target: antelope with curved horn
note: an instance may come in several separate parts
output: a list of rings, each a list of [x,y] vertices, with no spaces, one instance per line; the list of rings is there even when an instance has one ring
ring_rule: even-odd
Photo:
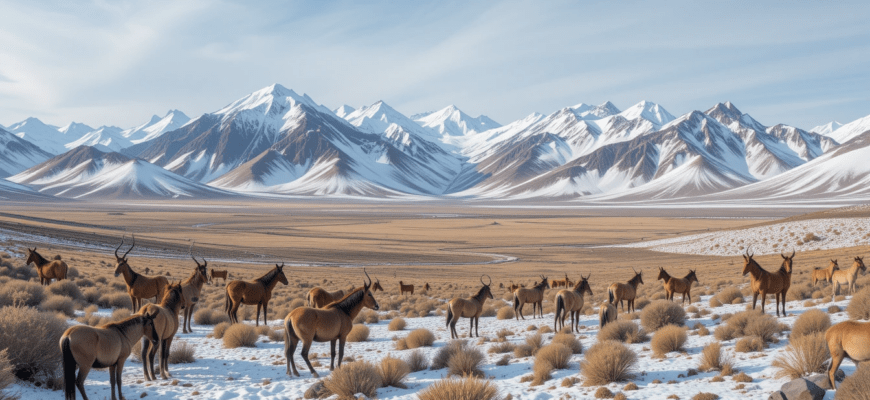
[[[163,298],[168,281],[166,277],[162,276],[158,276],[150,277],[142,275],[134,271],[129,264],[127,256],[135,246],[135,237],[133,234],[133,241],[130,248],[125,252],[123,256],[118,256],[118,251],[124,243],[124,237],[114,253],[116,260],[116,267],[114,272],[115,278],[122,275],[127,286],[127,290],[130,297],[133,309],[140,309],[142,305],[142,300],[153,298],[157,301]]]
[[[556,309],[554,316],[554,331],[559,332],[569,314],[571,317],[570,332],[577,332],[579,328],[580,313],[584,305],[584,294],[593,295],[588,280],[592,273],[585,277],[581,275],[581,279],[576,284],[572,290],[560,290],[555,297]],[[568,280],[566,275],[566,281]]]
[[[784,260],[782,265],[777,272],[772,273],[763,269],[753,258],[754,254],[749,254],[748,248],[743,256],[744,260],[743,276],[750,275],[750,284],[753,294],[753,309],[755,309],[759,295],[761,296],[761,308],[764,313],[767,294],[775,294],[777,316],[779,316],[780,303],[781,301],[783,313],[785,316],[785,299],[787,290],[790,286],[790,282],[794,253],[789,257],[781,254]]]
[[[831,357],[831,362],[827,372],[829,382],[832,388],[836,390],[836,384],[835,375],[844,358],[848,357],[857,365],[870,361],[870,329],[870,322],[859,322],[850,320],[838,323],[830,327],[825,333],[825,337]]]
[[[666,299],[673,301],[674,295],[680,292],[683,296],[681,303],[681,305],[688,299],[689,304],[692,304],[691,293],[692,283],[699,283],[696,274],[696,270],[692,270],[683,278],[678,278],[670,276],[661,266],[657,280],[663,280],[663,285],[666,292]]]
[[[64,261],[58,259],[49,261],[39,254],[35,246],[33,249],[27,248],[28,254],[25,265],[34,264],[37,270],[38,275],[40,279],[40,284],[45,285],[49,285],[52,279],[60,280],[67,279],[68,267]]]
[[[288,285],[288,281],[283,271],[284,263],[279,266],[277,263],[274,268],[259,278],[253,281],[248,281],[236,280],[232,281],[226,286],[225,295],[225,310],[231,319],[231,323],[238,323],[237,310],[243,304],[257,306],[255,325],[258,326],[260,309],[262,306],[264,318],[264,325],[267,325],[267,314],[268,304],[271,298],[272,291],[278,282]]]
[[[838,263],[836,259],[831,259],[828,268],[817,268],[812,271],[812,284],[815,288],[817,282],[823,282],[832,283],[832,276],[834,272],[840,270]]]
[[[308,293],[306,297],[308,307],[317,308],[321,308],[339,299],[343,298],[346,293],[344,290],[340,290],[332,292],[329,292],[322,288],[318,287],[313,287]]]
[[[300,376],[293,359],[295,351],[300,339],[303,343],[300,354],[314,377],[319,377],[311,363],[308,356],[312,342],[330,342],[330,371],[334,369],[336,354],[336,342],[338,342],[338,367],[340,367],[344,356],[344,350],[347,337],[353,326],[353,321],[364,306],[377,311],[379,306],[371,291],[372,282],[364,267],[364,272],[368,281],[339,300],[332,303],[321,309],[306,307],[299,307],[290,312],[284,320],[284,327],[285,355],[287,362],[287,375]]]
[[[537,308],[540,314],[541,318],[543,318],[543,313],[542,306],[544,291],[550,287],[548,278],[541,275],[542,281],[534,286],[533,288],[520,288],[515,291],[513,297],[514,303],[515,317],[517,320],[521,318],[525,319],[522,313],[523,306],[527,303],[531,303],[533,306],[533,313],[532,318],[535,318],[536,308]]]
[[[197,304],[204,284],[208,282],[207,270],[207,261],[204,257],[202,265],[192,254],[192,249],[196,242],[193,242],[190,247],[189,254],[192,259],[197,265],[191,276],[181,283],[184,301],[184,322],[182,328],[183,333],[192,333],[192,329],[190,323],[193,315],[194,309]]]
[[[628,303],[628,312],[636,311],[635,306],[635,301],[637,293],[637,287],[644,283],[642,277],[642,271],[638,272],[632,267],[635,276],[626,283],[613,283],[608,288],[608,295],[612,304],[616,305],[618,303],[625,313],[626,309],[622,302],[624,301]]]
[[[493,299],[490,286],[492,283],[491,279],[488,275],[484,275],[479,278],[482,285],[477,294],[467,299],[459,298],[455,298],[449,301],[447,310],[446,325],[450,330],[452,339],[460,338],[456,330],[456,325],[459,319],[463,317],[470,319],[469,337],[472,337],[472,333],[479,338],[478,327],[479,329],[479,318],[482,313],[484,304],[487,298]],[[489,283],[485,283],[481,280],[483,276],[487,276]]]
[[[185,303],[182,286],[176,282],[167,286],[166,292],[159,305],[153,304],[146,304],[139,310],[139,314],[148,315],[155,315],[154,325],[157,335],[156,342],[142,340],[141,358],[143,365],[145,380],[156,380],[154,361],[159,349],[159,370],[162,379],[168,379],[171,375],[168,370],[170,348],[179,327],[179,320],[178,316]]]
[[[831,279],[834,286],[834,295],[839,295],[841,285],[842,286],[846,286],[849,290],[849,294],[853,295],[856,290],[856,282],[859,269],[866,272],[866,268],[861,257],[855,257],[852,266],[847,270],[842,270],[834,272]]]
[[[410,293],[412,296],[414,292],[414,285],[412,284],[405,285],[402,281],[399,281],[400,287],[400,294]]]
[[[381,291],[383,291],[384,290],[379,281],[379,278],[376,278],[376,280],[371,288],[372,292]]]

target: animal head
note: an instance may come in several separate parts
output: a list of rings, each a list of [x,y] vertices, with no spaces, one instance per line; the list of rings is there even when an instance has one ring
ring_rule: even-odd
[[[861,257],[856,256],[854,260],[854,263],[858,265],[858,268],[862,271],[866,271],[866,268],[864,263],[863,262],[863,258]]]
[[[832,259],[830,260],[831,262],[830,267],[835,270],[839,268],[838,265],[838,263],[836,259]]]
[[[284,263],[282,262],[280,266],[276,263],[277,274],[276,278],[277,280],[285,285],[288,285],[288,281],[283,271]]]
[[[157,315],[156,311],[152,313],[145,313],[142,318],[143,328],[143,334],[147,339],[153,343],[155,343],[159,340],[159,336],[156,331],[154,321]]]
[[[660,271],[658,275],[657,280],[666,280],[670,277],[668,273],[662,268],[664,267],[659,267]]]
[[[480,291],[486,294],[484,295],[490,299],[494,298],[491,292],[491,290],[490,286],[492,282],[490,277],[488,276],[490,275],[482,275],[480,278],[480,281],[483,286]],[[482,279],[484,277],[483,276],[487,277],[489,282],[488,283],[484,283]]]
[[[633,271],[634,271],[635,275],[632,279],[632,281],[636,281],[639,284],[644,284],[642,277],[642,271],[639,272],[637,271],[632,267]]]
[[[591,273],[585,277],[582,276],[582,273],[580,279],[575,286],[575,290],[581,293],[585,293],[593,297],[593,293],[590,285],[587,280],[591,277]]]
[[[383,289],[379,281],[379,278],[377,278],[372,287],[372,292],[380,290],[381,291],[383,291]]]
[[[181,284],[178,282],[174,282],[167,285],[162,301],[162,303],[167,303],[177,304],[179,301],[181,304],[181,309],[184,309],[183,296],[183,290]],[[197,303],[198,297],[190,300]]]
[[[754,254],[749,254],[749,249],[748,247],[743,256],[744,260],[744,267],[742,272],[742,276],[746,276],[752,270],[751,266],[758,267],[757,262],[753,258]]]
[[[542,280],[541,281],[540,286],[544,288],[549,288],[551,287],[549,283],[548,278],[542,275],[540,276]]]
[[[27,248],[28,254],[28,256],[25,265],[30,265],[28,264],[34,263],[34,265],[39,258],[36,247],[32,248],[34,249]]]
[[[793,259],[795,255],[795,251],[793,249],[793,252],[791,256],[787,256],[781,253],[781,256],[783,259],[782,267],[789,273],[792,273],[793,263]]]
[[[372,285],[372,281],[364,268],[364,272],[368,281],[369,282],[364,281],[363,287],[364,295],[363,302],[363,306],[375,310],[379,310],[379,305],[373,296],[371,289]]]
[[[131,246],[122,256],[118,256],[118,251],[124,243],[124,237],[122,237],[122,241],[116,249],[114,253],[116,260],[116,267],[114,273],[115,277],[118,277],[122,272],[124,267],[129,268],[127,256],[132,250],[135,246],[135,237],[136,236],[132,235],[133,239]]]
[[[207,260],[203,258],[203,263],[201,264],[192,254],[192,249],[195,244],[195,240],[191,245],[189,250],[189,254],[192,259],[197,265],[195,273],[198,273],[203,281],[208,282],[210,281],[209,278],[207,266]]]
[[[700,284],[696,274],[696,269],[690,270],[690,272],[686,277],[690,283],[694,282]]]

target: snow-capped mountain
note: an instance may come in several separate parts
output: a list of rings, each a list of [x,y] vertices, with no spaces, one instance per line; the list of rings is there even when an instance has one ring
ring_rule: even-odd
[[[35,191],[28,187],[14,183],[4,179],[0,179],[0,200],[9,201],[42,201],[51,200],[52,196],[45,195]]]
[[[104,152],[92,146],[81,146],[55,157],[9,178],[10,181],[35,188],[41,193],[68,198],[199,198],[227,197],[232,194],[190,180],[140,159],[132,158],[116,152]]]
[[[8,127],[8,131],[25,140],[35,145],[46,152],[53,154],[61,154],[68,150],[64,145],[68,142],[65,135],[61,134],[56,126],[46,124],[36,118],[28,118],[25,120],[14,124]]]
[[[415,114],[410,118],[422,126],[438,132],[443,137],[459,137],[485,131],[502,126],[485,115],[481,115],[475,118],[466,114],[456,107],[451,105],[437,111]]]
[[[845,143],[870,129],[870,115],[864,117],[843,125],[826,136],[828,136],[840,143]]]
[[[815,133],[822,135],[828,135],[842,126],[843,124],[837,121],[834,121],[815,127],[808,131]]]
[[[346,116],[356,111],[353,107],[347,105],[343,105],[332,111],[341,118],[346,118]]]
[[[87,125],[82,123],[71,122],[57,130],[65,136],[64,140],[73,141],[78,139],[90,132],[94,131],[95,129]]]
[[[18,137],[4,129],[0,128],[0,178],[4,178],[22,171],[46,160],[52,156],[31,143]]]
[[[162,118],[154,114],[148,122],[133,128],[128,129],[121,132],[121,136],[127,139],[131,144],[137,144],[149,141],[159,137],[164,133],[178,129],[190,121],[189,117],[180,111],[176,110],[169,110]]]
[[[110,126],[103,126],[88,133],[77,139],[64,145],[68,149],[73,149],[82,146],[93,146],[105,152],[119,151],[133,144],[123,136],[121,128]]]

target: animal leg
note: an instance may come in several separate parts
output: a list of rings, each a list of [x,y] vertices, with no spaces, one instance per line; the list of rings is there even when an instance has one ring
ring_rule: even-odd
[[[255,320],[255,326],[258,326],[259,322],[259,318],[261,306],[261,303],[257,303],[256,315]]]
[[[343,356],[346,340],[346,338],[343,338],[339,337],[338,348],[339,346],[338,353],[338,367],[340,367],[342,363],[344,357]]]
[[[87,365],[79,365],[79,371],[78,375],[76,379],[76,386],[81,394],[84,400],[89,400],[85,391],[84,383],[89,372],[91,368],[92,362]]]
[[[767,293],[765,292],[761,292],[760,296],[761,298],[761,309],[762,313],[765,313],[765,309],[766,297]]]
[[[308,340],[303,342],[303,346],[301,351],[301,355],[304,361],[307,365],[312,374],[313,377],[317,378],[319,376],[312,365],[309,359],[309,350],[311,346],[312,342]]]
[[[111,400],[117,400],[116,396],[115,395],[115,388],[117,384],[116,379],[117,378],[116,371],[117,366],[115,365],[111,365],[110,367],[109,365],[110,385]]]
[[[759,294],[757,292],[753,292],[753,311],[756,307],[756,305]],[[763,298],[762,300],[762,305],[763,303]]]
[[[196,307],[197,303],[193,303],[186,309],[187,311],[186,317],[185,319],[187,327],[187,332],[184,333],[192,333],[191,320],[193,316],[194,312],[194,308]]]
[[[161,369],[161,375],[165,380],[172,377],[168,369],[169,359],[171,344],[174,339],[174,336],[164,340],[163,350],[162,348],[160,365]]]
[[[115,367],[117,389],[118,393],[119,400],[126,400],[122,393],[122,374],[125,360],[122,359],[118,361]]]
[[[140,358],[142,361],[145,380],[149,381],[153,380],[151,372],[152,370],[150,355],[150,347],[152,344],[150,341],[143,337],[141,347]]]
[[[293,359],[296,347],[299,339],[295,335],[295,333],[291,334],[292,328],[289,324],[285,324],[285,330],[284,334],[285,344],[285,357],[287,361],[287,375],[289,376],[295,375],[296,377],[300,376],[296,368],[295,363]],[[291,374],[291,366],[292,368],[292,375]]]
[[[233,301],[232,307],[231,310],[231,320],[232,324],[239,323],[237,313],[239,308],[241,304],[241,301],[237,302]]]
[[[267,326],[268,322],[267,315],[267,311],[268,303],[264,302],[263,305],[263,312],[264,322],[264,326]]]
[[[835,376],[838,369],[843,360],[845,355],[843,349],[832,349],[832,354],[832,358],[830,367],[828,371],[828,378],[832,388],[836,391],[836,381]],[[838,350],[837,352],[833,351],[833,350]]]
[[[330,341],[330,353],[331,357],[330,362],[330,371],[334,371],[334,363],[336,352],[336,343],[337,339],[334,339]]]
[[[474,318],[475,322],[475,336],[479,338],[479,316],[478,316]]]

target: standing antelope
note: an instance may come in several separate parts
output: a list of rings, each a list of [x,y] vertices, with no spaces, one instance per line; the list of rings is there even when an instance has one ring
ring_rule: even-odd
[[[785,315],[785,296],[790,284],[793,254],[790,258],[781,254],[784,260],[783,264],[777,272],[772,273],[763,269],[753,258],[754,254],[750,256],[748,248],[746,252],[743,256],[744,260],[743,277],[750,273],[751,285],[750,284],[753,294],[753,309],[755,309],[759,294],[761,297],[762,314],[764,311],[766,300],[766,295],[771,294],[775,294],[777,316],[779,316],[779,305],[781,300],[783,313]]]
[[[614,306],[618,303],[625,313],[626,310],[623,301],[628,302],[628,312],[636,311],[635,306],[635,302],[638,286],[644,283],[642,277],[642,271],[638,272],[632,267],[635,276],[626,283],[613,283],[608,288],[608,295],[611,300],[610,300]]]
[[[33,249],[27,248],[28,252],[28,256],[25,264],[28,265],[32,263],[35,265],[40,280],[40,284],[45,285],[49,285],[52,279],[60,280],[67,279],[68,267],[64,261],[60,260],[54,260],[50,261],[41,256],[37,251],[36,246]]]
[[[670,276],[661,266],[657,280],[663,280],[663,285],[666,292],[666,299],[673,301],[674,295],[680,292],[683,296],[681,303],[681,305],[685,302],[688,295],[688,301],[690,305],[692,303],[691,294],[692,283],[699,283],[696,274],[696,270],[692,270],[683,278],[678,278]]]
[[[451,338],[455,339],[460,337],[456,331],[456,325],[459,319],[463,317],[470,319],[469,337],[472,337],[472,333],[479,338],[478,327],[479,329],[479,318],[483,310],[484,304],[487,298],[494,299],[490,288],[491,282],[491,278],[486,274],[490,283],[484,283],[481,276],[480,281],[483,286],[479,290],[477,294],[468,299],[456,298],[449,301],[447,311],[446,322],[446,326],[450,328]]]
[[[561,287],[565,287],[567,283],[567,275],[566,273],[566,278],[565,280],[559,279],[555,279],[551,282],[551,286],[552,288]]]
[[[431,287],[428,282],[426,282],[424,288],[424,290],[428,291],[432,288]]]
[[[580,313],[584,305],[584,294],[593,295],[588,280],[591,275],[584,277],[581,274],[581,278],[577,283],[572,290],[560,290],[555,297],[556,309],[554,316],[554,331],[559,332],[560,326],[564,328],[564,322],[570,313],[571,318],[570,331],[575,332],[579,330]],[[568,280],[566,275],[566,281]]]
[[[146,304],[139,310],[139,314],[146,315],[155,315],[154,324],[157,342],[142,340],[141,358],[143,365],[145,380],[156,380],[154,369],[154,360],[159,351],[159,370],[162,379],[168,379],[171,375],[168,370],[170,348],[179,327],[179,320],[178,316],[185,302],[181,285],[177,283],[172,283],[168,287],[159,305],[151,304]]]
[[[859,269],[866,272],[866,268],[861,257],[855,257],[852,266],[847,270],[840,270],[833,273],[831,278],[834,286],[834,295],[839,295],[841,285],[847,286],[849,290],[849,294],[853,295],[856,289],[856,282]]]
[[[817,268],[812,271],[812,284],[815,288],[817,282],[823,282],[832,283],[832,276],[834,272],[839,270],[838,261],[832,258],[828,267],[826,268]]]
[[[522,313],[523,306],[527,303],[532,303],[533,307],[533,317],[534,319],[536,307],[539,311],[541,318],[543,318],[542,304],[544,291],[550,287],[548,278],[541,275],[542,280],[541,283],[537,284],[532,288],[520,288],[515,291],[513,297],[514,303],[515,317],[518,321],[520,318],[525,319]]]
[[[216,278],[222,278],[225,285],[228,277],[228,271],[226,270],[219,270],[211,269],[210,272],[210,281],[214,283]]]
[[[256,304],[257,308],[255,323],[258,327],[260,309],[262,306],[264,318],[264,325],[267,325],[267,314],[268,304],[271,298],[272,291],[278,282],[288,285],[288,281],[283,271],[284,263],[279,266],[277,263],[274,268],[259,278],[250,282],[238,280],[231,281],[226,287],[225,296],[225,310],[228,314],[233,324],[238,323],[237,310],[243,304],[248,305],[252,305]]]
[[[143,299],[155,298],[155,302],[163,298],[168,281],[166,277],[162,276],[149,277],[136,273],[131,267],[128,262],[127,256],[135,246],[135,235],[131,246],[123,256],[118,256],[118,251],[124,243],[124,237],[114,253],[116,260],[116,267],[114,273],[115,277],[122,275],[127,286],[127,290],[134,310],[141,308]]]
[[[831,326],[825,333],[825,337],[831,357],[831,362],[828,371],[828,377],[831,388],[836,389],[836,384],[835,375],[840,365],[845,357],[849,357],[856,365],[870,361],[870,346],[866,345],[870,342],[870,322],[844,321]]]
[[[317,308],[322,308],[331,303],[344,297],[346,291],[341,290],[329,292],[319,287],[313,287],[308,293],[306,297],[308,307]]]
[[[182,282],[181,285],[183,291],[184,305],[184,322],[182,327],[183,333],[192,333],[190,322],[192,318],[195,306],[196,306],[202,290],[203,285],[208,282],[207,271],[207,260],[203,258],[203,262],[201,265],[192,254],[192,249],[195,243],[194,241],[189,250],[189,255],[197,265],[194,271],[190,277]]]
[[[374,292],[378,291],[382,291],[384,290],[379,281],[379,278],[376,278],[376,280],[372,286],[371,291]]]
[[[614,294],[611,292],[608,293],[609,298],[608,301],[603,303],[600,308],[599,315],[599,328],[603,328],[607,323],[613,322],[617,320],[617,310],[614,304]]]
[[[408,291],[412,296],[414,292],[414,285],[412,284],[406,285],[401,281],[399,281],[400,287],[400,294],[404,294]]]
[[[330,304],[322,309],[307,307],[299,307],[290,312],[284,320],[284,327],[285,355],[287,362],[287,375],[292,375],[299,376],[293,357],[299,341],[304,342],[300,354],[314,377],[318,377],[308,357],[310,347],[313,341],[322,342],[330,342],[330,372],[334,369],[336,354],[336,340],[338,344],[338,367],[341,366],[347,336],[353,327],[353,321],[364,306],[377,311],[379,306],[370,289],[372,282],[364,267],[364,272],[369,281],[364,283],[363,287],[356,289],[339,300]]]

